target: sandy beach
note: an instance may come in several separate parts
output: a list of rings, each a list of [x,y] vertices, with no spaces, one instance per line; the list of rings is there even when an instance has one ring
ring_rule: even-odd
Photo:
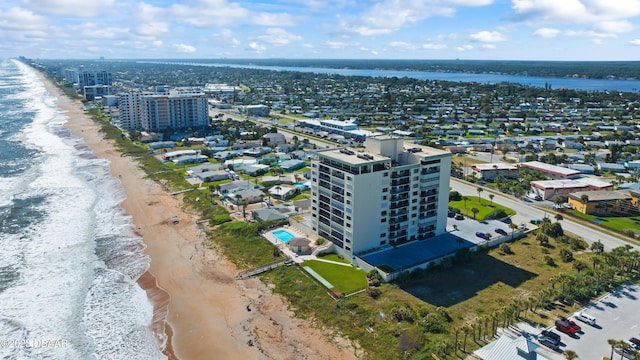
[[[131,214],[138,233],[147,245],[146,252],[151,260],[149,271],[138,282],[146,291],[155,308],[152,329],[159,334],[165,333],[168,337],[165,354],[171,359],[356,359],[355,350],[346,339],[327,340],[328,332],[315,328],[308,322],[294,317],[284,300],[257,279],[239,281],[234,278],[238,270],[218,252],[204,245],[205,233],[196,223],[197,217],[182,210],[181,197],[168,194],[159,184],[144,178],[144,174],[131,158],[120,156],[109,141],[105,141],[98,131],[98,127],[82,110],[80,102],[70,100],[42,75],[40,75],[49,92],[59,99],[59,105],[68,115],[67,126],[74,135],[82,138],[98,157],[109,160],[112,174],[121,180],[127,196],[121,206]],[[169,221],[174,215],[178,217],[179,224]]]

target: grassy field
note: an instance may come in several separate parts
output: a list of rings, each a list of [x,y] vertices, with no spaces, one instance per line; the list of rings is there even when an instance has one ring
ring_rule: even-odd
[[[490,200],[481,198],[479,200],[477,196],[463,196],[463,200],[449,202],[449,207],[459,209],[463,215],[473,218],[474,215],[471,209],[476,208],[480,211],[474,216],[478,220],[484,220],[487,215],[497,209],[503,209],[507,215],[514,215],[515,211],[511,209],[491,202]]]
[[[459,166],[466,167],[476,164],[487,163],[487,162],[479,160],[478,159],[466,156],[458,157],[460,156],[453,156],[452,159],[452,163],[454,163]]]
[[[600,226],[624,233],[625,232],[630,230],[635,232],[636,234],[640,233],[640,216],[605,216],[587,215],[575,210],[569,210],[566,212],[575,217],[586,220],[592,223],[596,223],[596,219],[599,222]]]
[[[311,260],[303,263],[302,266],[308,266],[334,286],[330,291],[337,291],[344,294],[349,294],[364,289],[367,285],[366,274],[363,270],[350,266],[339,265],[315,260]]]
[[[328,254],[320,256],[322,259],[327,260],[338,262],[347,263],[347,264],[350,263],[349,260],[345,259],[341,256],[337,254],[333,253],[332,254]]]

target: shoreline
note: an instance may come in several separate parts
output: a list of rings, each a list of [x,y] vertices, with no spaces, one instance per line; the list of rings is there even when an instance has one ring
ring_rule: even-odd
[[[357,358],[355,349],[346,338],[327,339],[328,331],[315,328],[310,322],[295,317],[283,298],[257,279],[239,281],[235,279],[237,268],[215,249],[207,245],[207,233],[196,223],[199,218],[183,209],[180,196],[171,196],[156,182],[149,180],[134,160],[119,153],[110,141],[105,141],[99,131],[99,126],[82,110],[80,101],[69,99],[41,73],[36,71],[50,95],[58,98],[58,105],[67,115],[66,126],[74,136],[82,139],[97,157],[110,161],[111,174],[120,180],[127,196],[121,205],[132,217],[137,232],[142,238],[146,247],[144,253],[151,258],[149,270],[137,281],[155,307],[151,327],[158,338],[166,337],[166,345],[163,352],[169,359],[208,359],[213,354],[218,358],[265,359],[306,359],[349,360]],[[175,216],[180,220],[178,224],[167,221]]]

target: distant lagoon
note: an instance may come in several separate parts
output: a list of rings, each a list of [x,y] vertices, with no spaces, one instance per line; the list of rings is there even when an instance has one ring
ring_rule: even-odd
[[[334,74],[348,76],[385,77],[412,78],[420,80],[436,80],[458,82],[471,82],[489,84],[496,84],[504,82],[543,88],[549,84],[553,90],[565,88],[570,89],[588,91],[607,91],[636,92],[640,91],[640,80],[617,80],[570,78],[539,77],[490,73],[431,72],[423,71],[371,69],[305,67],[277,66],[265,66],[246,64],[235,64],[167,61],[139,61],[145,63],[156,63],[218,67],[243,68],[278,71],[287,71],[324,74]]]

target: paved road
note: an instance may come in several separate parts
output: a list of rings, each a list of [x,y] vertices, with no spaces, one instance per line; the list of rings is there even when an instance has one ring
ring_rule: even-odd
[[[606,250],[610,250],[616,247],[627,245],[632,245],[635,249],[640,250],[640,247],[633,245],[619,237],[584,225],[566,218],[561,223],[564,230],[574,234],[582,238],[590,244],[598,240],[602,242]],[[481,194],[481,198],[488,199],[489,192],[495,195],[493,201],[498,204],[508,207],[516,211],[516,223],[526,222],[530,219],[540,219],[546,216],[552,216],[552,214],[548,213],[533,206],[537,203],[530,203],[522,201],[484,187],[484,191]],[[477,191],[478,185],[460,181],[452,177],[450,185],[452,189],[459,192],[464,195],[478,195]]]

